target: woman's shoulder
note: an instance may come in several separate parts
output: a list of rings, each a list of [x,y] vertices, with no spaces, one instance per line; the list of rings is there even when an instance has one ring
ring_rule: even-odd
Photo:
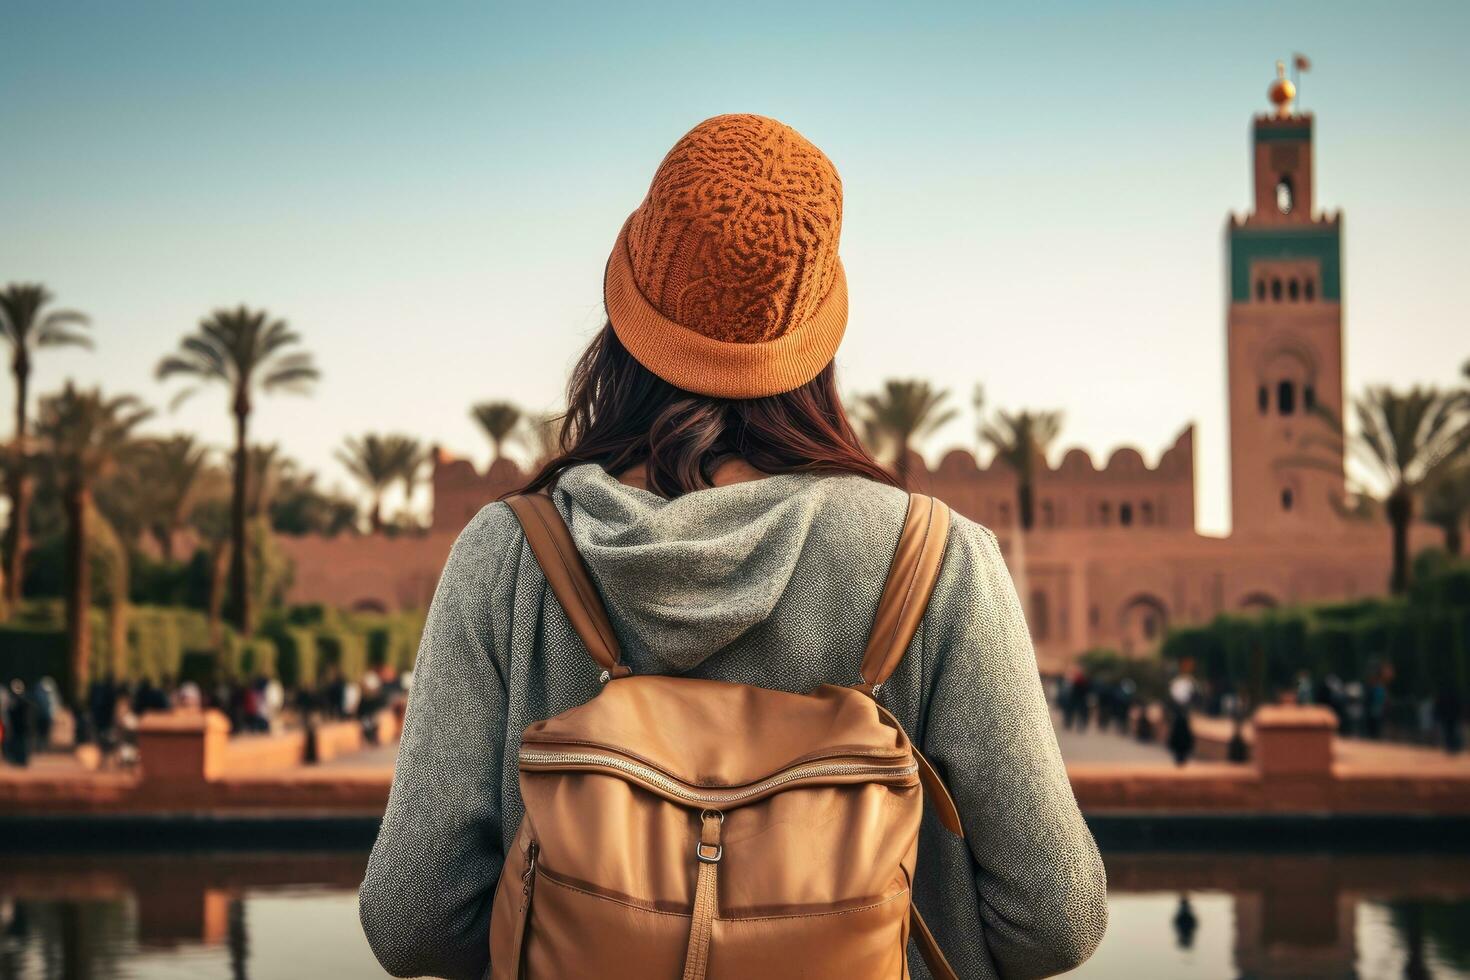
[[[498,550],[522,536],[520,524],[505,500],[496,500],[483,505],[461,530],[455,541],[455,549],[475,550],[488,549]]]
[[[496,580],[505,567],[514,565],[519,555],[519,544],[523,537],[521,525],[505,501],[493,501],[483,506],[460,531],[451,548],[446,564],[446,572],[462,579],[473,579],[485,584]]]

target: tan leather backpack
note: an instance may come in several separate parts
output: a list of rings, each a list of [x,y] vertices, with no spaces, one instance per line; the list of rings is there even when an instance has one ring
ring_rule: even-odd
[[[905,948],[911,934],[935,978],[955,978],[911,901],[923,796],[926,791],[944,827],[962,833],[952,798],[894,717],[874,700],[878,689],[897,667],[921,621],[942,560],[951,515],[942,501],[915,494],[910,505],[860,669],[860,687],[824,685],[806,696],[711,680],[630,674],[598,593],[555,506],[547,495],[526,495],[508,500],[554,593],[601,672],[604,688],[591,702],[527,727],[518,759],[525,816],[505,863],[494,900],[490,938],[491,977],[721,980],[805,978],[908,978]]]

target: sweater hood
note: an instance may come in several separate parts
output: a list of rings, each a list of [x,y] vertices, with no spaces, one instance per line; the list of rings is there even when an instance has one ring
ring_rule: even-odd
[[[784,593],[818,515],[825,482],[859,477],[784,474],[697,491],[672,500],[619,482],[596,464],[583,464],[567,470],[557,482],[554,498],[568,521],[573,539],[602,595],[630,666],[645,672],[683,673],[715,654],[771,615]]]

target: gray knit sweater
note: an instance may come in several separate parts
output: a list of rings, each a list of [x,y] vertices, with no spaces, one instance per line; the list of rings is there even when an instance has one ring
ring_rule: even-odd
[[[961,978],[1040,977],[1068,970],[1090,955],[1106,927],[1105,878],[1097,849],[1078,811],[1051,728],[1023,615],[993,534],[956,515],[936,591],[915,642],[880,696],[948,782],[967,829],[960,840],[925,814],[914,898]],[[381,964],[397,976],[481,977],[488,967],[488,924],[496,879],[522,816],[517,764],[520,732],[531,723],[585,702],[598,692],[598,673],[550,591],[507,505],[486,506],[459,535],[440,579],[421,646],[389,803],[360,891],[361,924]],[[565,472],[553,494],[607,603],[626,660],[637,673],[678,673],[804,693],[822,683],[853,683],[906,509],[906,494],[855,476],[783,475],[696,492],[671,501],[618,482],[593,464]],[[912,946],[908,955],[915,977],[929,976]]]

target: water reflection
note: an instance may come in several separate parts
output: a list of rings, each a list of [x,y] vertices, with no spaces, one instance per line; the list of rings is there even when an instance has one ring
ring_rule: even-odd
[[[1189,895],[1180,895],[1178,910],[1174,916],[1173,923],[1178,948],[1182,950],[1190,949],[1193,945],[1195,932],[1198,926],[1198,921],[1190,904]]]
[[[1109,854],[1111,926],[1103,946],[1077,977],[1470,977],[1470,857],[1417,855]],[[358,930],[354,892],[366,857],[360,854],[291,854],[9,857],[0,865],[0,979],[43,977],[223,977],[260,980],[307,976],[382,977]]]

